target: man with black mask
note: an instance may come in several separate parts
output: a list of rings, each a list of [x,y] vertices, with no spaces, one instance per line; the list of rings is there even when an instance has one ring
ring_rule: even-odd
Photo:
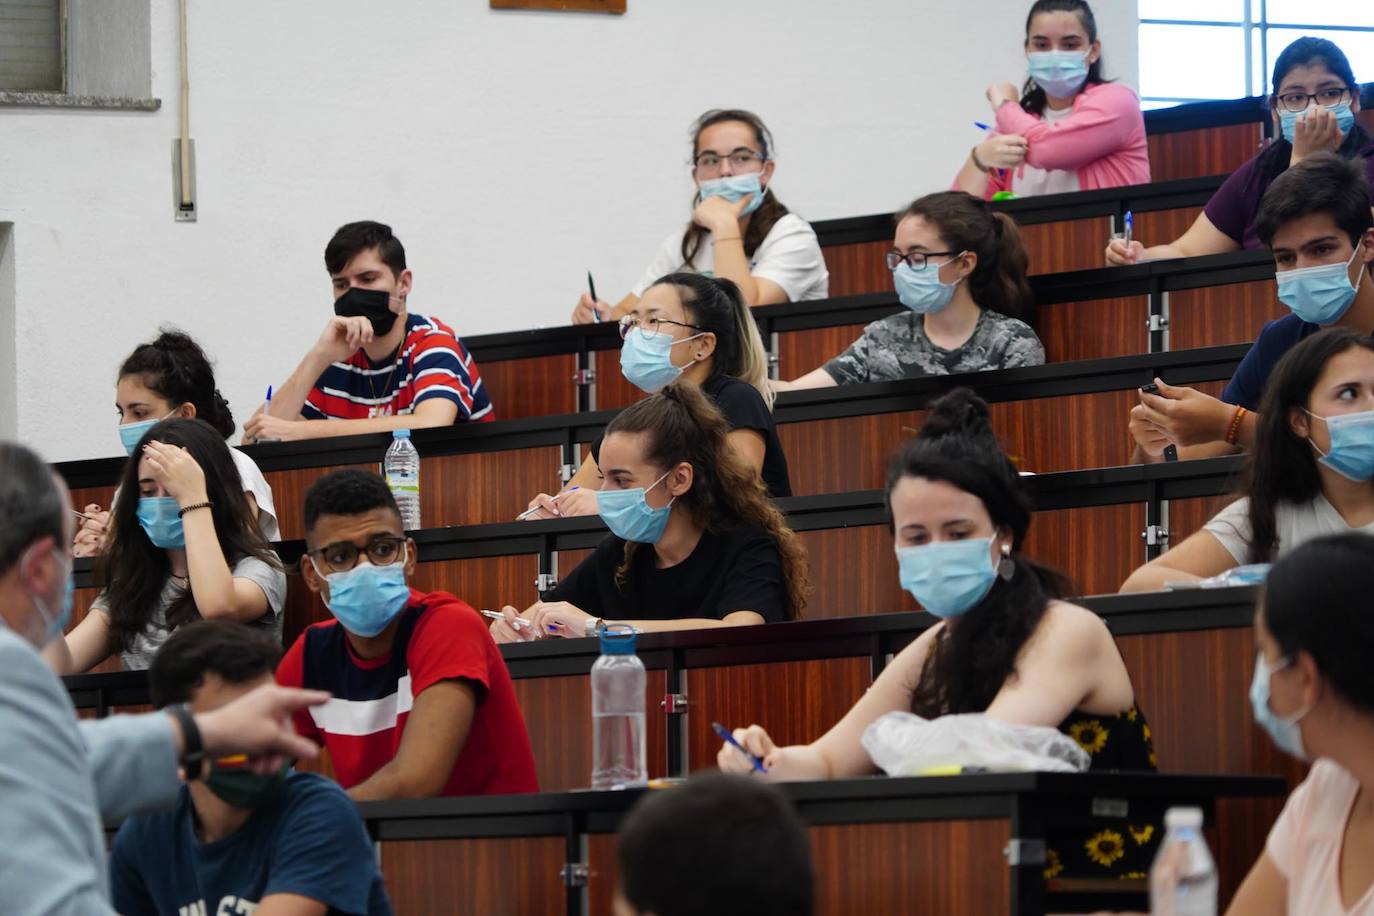
[[[413,287],[413,272],[407,268],[403,246],[387,226],[370,220],[341,226],[325,249],[325,263],[332,280],[335,313],[310,351],[272,398],[245,425],[245,441],[273,440],[286,441],[439,426],[493,420],[494,412],[476,363],[451,328],[436,318],[407,313],[407,299]]]

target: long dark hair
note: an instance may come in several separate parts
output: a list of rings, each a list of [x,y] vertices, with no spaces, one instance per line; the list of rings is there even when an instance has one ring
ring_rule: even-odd
[[[741,459],[726,442],[730,428],[719,409],[693,383],[678,382],[624,409],[608,425],[604,434],[647,432],[646,461],[656,467],[668,470],[685,461],[693,467],[693,485],[678,500],[707,531],[716,532],[743,525],[760,528],[776,541],[781,560],[789,617],[794,617],[805,607],[810,586],[806,551],[770,497],[758,473]],[[622,586],[638,545],[627,541],[623,563],[615,577]]]
[[[912,711],[928,719],[947,714],[984,711],[1014,672],[1018,654],[1037,628],[1051,600],[1070,594],[1072,585],[1062,574],[1028,560],[1019,553],[1031,520],[1030,502],[1017,473],[992,432],[986,403],[968,388],[957,388],[935,402],[918,435],[904,446],[891,460],[886,487],[890,526],[892,490],[905,477],[945,482],[981,499],[995,527],[1013,533],[1011,579],[998,578],[986,597],[974,608],[945,624],[918,675],[912,694]]]
[[[149,429],[126,463],[120,483],[121,498],[115,500],[111,513],[109,549],[101,561],[105,605],[110,616],[114,645],[124,651],[147,627],[171,572],[166,551],[153,545],[136,518],[139,499],[139,465],[144,444],[155,441],[183,447],[203,470],[217,538],[230,566],[249,555],[280,569],[281,563],[258,529],[242,487],[242,482],[227,445],[217,431],[199,419],[168,419]],[[189,588],[177,595],[165,613],[169,630],[200,617]]]
[[[702,133],[710,126],[731,121],[744,123],[752,128],[765,163],[773,158],[774,143],[771,133],[758,115],[743,109],[714,109],[703,113],[691,127],[693,165]],[[788,214],[789,210],[776,196],[770,184],[764,190],[762,203],[752,214],[742,240],[746,255],[752,256],[779,219]],[[690,221],[682,241],[681,254],[685,265],[690,268],[695,266],[694,260],[706,235],[706,229]]]
[[[1270,107],[1272,112],[1278,112],[1278,93],[1283,81],[1294,68],[1320,62],[1334,75],[1343,81],[1357,99],[1361,90],[1346,55],[1335,43],[1323,38],[1304,36],[1295,40],[1282,51],[1275,62],[1270,89]],[[1273,141],[1256,156],[1255,171],[1263,188],[1289,168],[1293,147],[1280,131]],[[1344,159],[1356,159],[1359,152],[1372,138],[1357,120],[1336,152]]]
[[[212,366],[202,348],[190,337],[179,330],[164,327],[153,341],[138,345],[119,368],[118,379],[136,375],[144,387],[165,398],[175,407],[188,402],[195,406],[197,418],[206,422],[226,439],[233,435],[236,428],[229,405],[216,387]]]
[[[1303,503],[1315,499],[1321,492],[1321,478],[1312,444],[1292,431],[1290,417],[1294,410],[1305,410],[1315,386],[1330,360],[1340,354],[1358,347],[1374,352],[1374,338],[1343,328],[1329,328],[1318,332],[1290,349],[1277,364],[1268,380],[1260,407],[1254,445],[1246,465],[1244,492],[1249,499],[1248,516],[1251,535],[1249,549],[1250,562],[1270,562],[1278,545],[1275,509],[1280,502]]]
[[[1097,41],[1098,33],[1094,14],[1086,0],[1036,0],[1027,17],[1025,31],[1027,44],[1030,38],[1032,22],[1035,16],[1042,13],[1065,12],[1076,13],[1087,35],[1089,44]],[[1023,110],[1038,117],[1042,115],[1047,104],[1047,94],[1029,77],[1023,85],[1020,103]],[[1108,82],[1102,75],[1103,59],[1101,55],[1089,66],[1085,86]]]
[[[967,280],[971,296],[980,307],[1030,322],[1033,318],[1034,298],[1027,277],[1029,258],[1016,224],[1007,214],[991,210],[986,201],[962,191],[944,191],[918,198],[896,217],[898,223],[911,216],[919,216],[935,225],[948,250],[955,252],[968,251],[977,254],[977,265]]]
[[[1374,680],[1369,675],[1369,660],[1374,648],[1374,617],[1368,610],[1369,595],[1374,591],[1374,539],[1363,533],[1352,532],[1322,537],[1305,543],[1274,565],[1267,577],[1261,605],[1264,622],[1285,657],[1293,657],[1302,650],[1310,654],[1323,678],[1344,698],[1367,714],[1374,713]]]
[[[671,285],[675,287],[689,321],[701,331],[713,333],[716,339],[712,368],[713,374],[736,378],[754,387],[771,410],[776,395],[768,381],[768,359],[758,327],[737,285],[727,278],[682,272],[660,277],[653,285]]]

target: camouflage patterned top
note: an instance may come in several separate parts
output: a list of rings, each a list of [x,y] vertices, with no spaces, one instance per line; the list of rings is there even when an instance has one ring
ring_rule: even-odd
[[[1041,365],[1045,362],[1044,348],[1032,329],[1024,322],[984,308],[969,339],[960,348],[949,350],[937,346],[926,335],[922,316],[907,310],[868,325],[859,339],[822,367],[841,385],[907,379],[930,375],[956,374],[999,369]]]

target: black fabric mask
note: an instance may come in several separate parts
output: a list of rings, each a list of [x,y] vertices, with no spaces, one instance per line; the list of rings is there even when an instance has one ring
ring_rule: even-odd
[[[390,294],[385,291],[351,287],[337,298],[334,305],[335,314],[340,317],[366,317],[369,321],[376,336],[384,336],[392,329],[398,316],[390,309]]]

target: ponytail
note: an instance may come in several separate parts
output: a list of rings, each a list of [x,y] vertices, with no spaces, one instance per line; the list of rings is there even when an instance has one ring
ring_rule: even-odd
[[[716,344],[713,359],[713,374],[734,378],[744,382],[757,390],[771,412],[775,395],[768,381],[768,357],[757,325],[737,285],[727,278],[714,278],[692,273],[673,273],[660,278],[652,285],[671,285],[675,287],[689,322],[702,332],[715,334]]]
[[[676,500],[705,530],[715,533],[741,526],[757,527],[767,533],[775,542],[780,555],[788,618],[795,618],[805,606],[810,588],[808,564],[804,547],[769,496],[758,474],[726,443],[729,427],[718,408],[692,383],[676,383],[620,412],[607,427],[604,434],[647,432],[645,461],[666,472],[684,461],[693,467],[692,487]],[[616,573],[616,582],[622,589],[638,545],[634,542],[625,542],[624,561]]]
[[[1033,319],[1033,296],[1027,277],[1029,258],[1016,223],[1005,213],[992,211],[987,202],[961,191],[946,191],[919,198],[897,217],[898,222],[912,216],[920,216],[934,225],[948,250],[955,252],[971,252],[977,255],[977,265],[967,280],[971,296],[980,307],[1029,322]]]
[[[212,366],[202,348],[189,336],[175,329],[163,328],[155,341],[139,345],[120,367],[118,377],[138,376],[144,386],[169,401],[174,407],[189,402],[195,407],[197,418],[207,423],[228,440],[237,429],[229,405],[216,387]]]

